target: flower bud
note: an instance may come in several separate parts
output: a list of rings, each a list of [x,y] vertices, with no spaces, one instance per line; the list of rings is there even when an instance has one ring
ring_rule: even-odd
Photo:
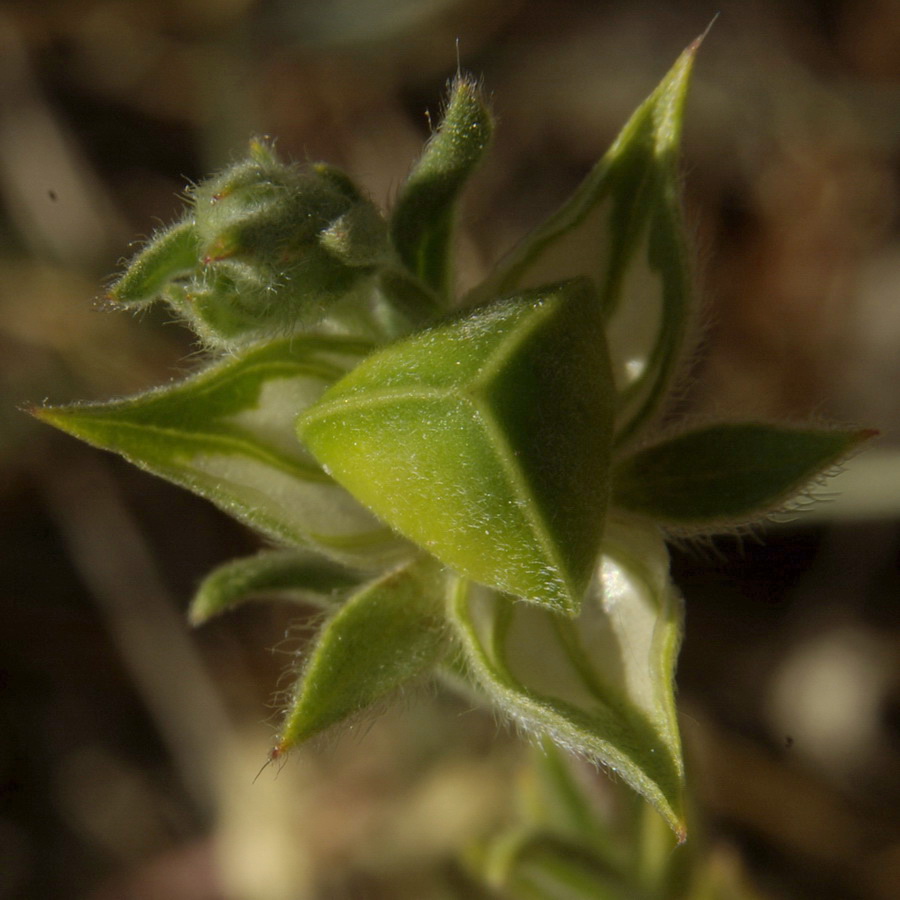
[[[233,348],[263,338],[285,335],[314,324],[339,300],[366,288],[367,281],[388,259],[387,227],[379,211],[346,174],[326,165],[301,167],[280,162],[269,145],[258,140],[251,143],[249,157],[194,187],[190,195],[192,207],[182,222],[156,236],[134,260],[110,293],[118,302],[145,303],[162,296],[185,319],[207,345]]]

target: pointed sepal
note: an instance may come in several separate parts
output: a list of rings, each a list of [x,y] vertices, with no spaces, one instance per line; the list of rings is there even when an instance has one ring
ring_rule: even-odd
[[[693,430],[637,451],[618,462],[613,469],[613,503],[620,508],[640,514],[669,527],[707,531],[744,525],[780,508],[855,451],[862,442],[875,434],[872,430],[807,429],[758,423],[722,423]]]
[[[131,260],[125,273],[111,285],[108,296],[112,302],[131,307],[139,307],[149,303],[162,296],[172,283],[191,274],[198,264],[199,240],[195,226],[189,217],[156,233]]]
[[[446,624],[443,609],[443,568],[434,560],[422,558],[389,572],[359,589],[323,627],[315,641],[299,681],[274,753],[278,756],[332,726],[384,701],[403,686],[421,677],[438,664],[447,646]]]
[[[315,401],[327,385],[337,380],[371,348],[365,343],[337,337],[299,336],[257,347],[213,365],[180,382],[126,399],[105,403],[33,408],[35,416],[97,447],[114,451],[138,466],[196,492],[240,520],[282,543],[314,547],[347,562],[363,561],[369,565],[386,558],[395,558],[400,549],[399,541],[319,468],[319,464],[299,445],[292,425],[297,413]]]
[[[446,301],[452,290],[452,242],[460,193],[487,150],[493,127],[491,115],[478,84],[469,77],[457,76],[451,87],[449,100],[443,119],[401,190],[391,216],[390,231],[394,247],[408,270]]]
[[[562,747],[608,769],[648,800],[682,841],[686,833],[683,800],[684,772],[674,702],[674,669],[682,631],[681,600],[669,578],[666,547],[655,529],[632,522],[617,522],[605,537],[603,558],[593,590],[577,619],[569,619],[459,579],[451,587],[448,610],[470,678],[484,692],[494,707],[532,735],[549,737]]]
[[[526,237],[471,294],[469,302],[480,303],[494,296],[578,275],[590,278],[597,289],[608,320],[607,330],[616,384],[622,396],[617,421],[618,442],[628,441],[658,408],[684,354],[691,323],[689,261],[680,209],[677,158],[684,101],[699,40],[686,50],[649,98],[637,109],[612,146],[561,208]]]
[[[328,607],[334,606],[352,589],[358,586],[365,578],[363,574],[322,556],[300,550],[286,549],[264,551],[252,556],[233,560],[218,567],[203,579],[191,603],[189,617],[192,623],[197,625],[250,599],[261,598],[276,598]]]

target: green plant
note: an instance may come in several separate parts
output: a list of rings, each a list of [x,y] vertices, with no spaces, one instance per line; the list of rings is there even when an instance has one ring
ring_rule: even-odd
[[[443,119],[386,218],[346,174],[324,164],[303,168],[281,162],[269,144],[253,141],[248,158],[193,189],[183,219],[154,236],[110,290],[111,300],[129,309],[162,299],[192,327],[213,359],[205,368],[181,382],[111,403],[34,408],[35,416],[196,492],[263,534],[275,547],[215,570],[201,585],[190,611],[197,624],[254,595],[278,593],[326,608],[330,614],[312,644],[272,753],[273,759],[430,673],[487,703],[530,735],[608,768],[652,805],[681,842],[687,834],[682,756],[673,693],[674,668],[682,632],[681,599],[669,576],[665,534],[706,534],[741,527],[784,505],[872,434],[867,431],[727,422],[686,429],[662,417],[692,347],[694,314],[678,196],[677,152],[683,104],[698,41],[686,51],[569,200],[464,297],[455,298],[452,247],[458,197],[491,141],[492,119],[475,82],[455,79]],[[564,778],[549,779],[560,795],[573,792]]]

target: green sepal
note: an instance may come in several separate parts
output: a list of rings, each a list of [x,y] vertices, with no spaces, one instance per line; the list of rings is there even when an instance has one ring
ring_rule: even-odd
[[[674,669],[682,631],[681,600],[668,576],[668,558],[663,541],[655,529],[629,521],[613,521],[605,539],[603,558],[595,584],[577,619],[569,619],[457,578],[451,588],[448,610],[470,678],[498,710],[534,736],[551,738],[558,745],[610,770],[650,802],[681,841],[686,835],[683,801],[684,772],[674,701]]]
[[[617,442],[628,440],[657,409],[682,357],[690,323],[690,275],[679,201],[677,158],[684,101],[699,39],[685,51],[649,98],[638,108],[611,147],[562,207],[526,237],[471,294],[466,303],[480,304],[492,297],[565,278],[584,276],[593,280],[608,320],[607,332],[616,384],[622,396],[617,423]]]
[[[619,461],[613,468],[613,505],[645,516],[669,527],[706,529],[742,525],[780,507],[855,450],[860,443],[875,434],[869,430],[805,429],[757,423],[723,423],[694,430],[641,450]]]
[[[195,626],[251,598],[276,598],[333,607],[347,592],[360,584],[366,577],[361,573],[320,555],[299,550],[285,549],[263,551],[253,556],[234,560],[220,566],[203,579],[191,603],[189,617]]]
[[[317,168],[301,169],[285,166],[285,177],[276,192],[268,181],[247,185],[228,193],[215,193],[215,186],[197,188],[195,212],[202,261],[207,264],[228,258],[236,258],[257,264],[272,272],[289,271],[295,265],[316,267],[312,273],[313,289],[319,288],[314,276],[329,261],[355,267],[372,265],[384,256],[386,238],[385,224],[374,205],[364,197],[351,201],[335,183],[332,175],[323,176]],[[208,191],[214,191],[213,199],[207,199]]]
[[[385,700],[400,688],[424,675],[440,661],[447,644],[446,624],[443,611],[443,568],[433,559],[420,558],[379,577],[348,598],[337,613],[325,624],[314,642],[308,661],[298,682],[276,749],[277,756],[332,726]]]
[[[173,282],[188,275],[198,266],[199,240],[192,220],[188,218],[156,233],[130,262],[125,273],[115,281],[109,289],[108,296],[111,301],[130,306],[141,306],[163,296],[168,286]]]
[[[201,371],[183,381],[122,400],[104,403],[32,409],[34,415],[93,445],[118,453],[133,463],[208,498],[226,512],[282,543],[314,547],[340,560],[372,564],[402,552],[402,542],[381,525],[327,475],[298,443],[293,428],[295,415],[316,400],[327,385],[337,380],[370,349],[368,344],[350,339],[320,336],[298,336],[251,349]]]
[[[522,294],[419,333],[374,353],[322,396],[298,421],[299,435],[332,476],[386,522],[452,567],[477,581],[565,613],[576,614],[594,569],[604,526],[614,399],[601,317],[593,288],[583,279]]]
[[[391,216],[390,231],[395,249],[406,267],[440,297],[447,300],[452,290],[452,241],[459,196],[464,186],[482,158],[490,140],[493,126],[491,115],[478,84],[470,78],[459,76],[452,83],[448,105],[441,123],[401,190]]]

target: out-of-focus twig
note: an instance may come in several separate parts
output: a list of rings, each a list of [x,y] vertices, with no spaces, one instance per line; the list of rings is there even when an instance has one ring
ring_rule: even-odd
[[[217,812],[217,753],[232,735],[232,727],[221,700],[190,641],[183,622],[168,595],[153,557],[104,465],[88,453],[75,464],[62,469],[41,468],[39,478],[49,507],[67,544],[73,562],[102,613],[125,666],[149,710],[181,778],[201,813],[212,820]]]

